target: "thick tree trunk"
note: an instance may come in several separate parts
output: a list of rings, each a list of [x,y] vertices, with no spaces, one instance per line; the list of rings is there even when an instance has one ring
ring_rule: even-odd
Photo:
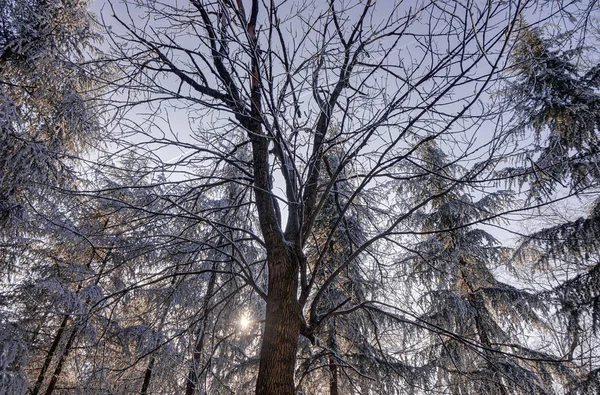
[[[273,192],[272,178],[273,174],[269,162],[269,151],[270,137],[263,132],[262,89],[261,62],[257,36],[255,31],[260,1],[253,0],[247,27],[249,46],[252,52],[252,61],[250,81],[250,115],[239,117],[247,132],[252,143],[253,166],[256,206],[262,233],[266,247],[269,276],[265,323],[256,388],[256,395],[295,395],[294,371],[302,318],[300,305],[297,297],[300,260],[293,246],[286,240],[281,228],[281,213]],[[300,230],[294,215],[289,215],[289,236],[296,236]],[[287,196],[293,199],[292,187],[288,178]],[[297,236],[289,239],[298,240]]]
[[[294,374],[301,323],[301,314],[299,304],[297,300],[298,272],[298,261],[295,257],[292,249],[283,244],[268,254],[269,266],[269,291],[267,301],[265,325],[260,355],[260,363],[256,389],[256,395],[295,395],[295,389]]]

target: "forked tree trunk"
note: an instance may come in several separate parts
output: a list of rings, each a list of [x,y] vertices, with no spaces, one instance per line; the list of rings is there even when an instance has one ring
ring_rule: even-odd
[[[297,292],[300,260],[292,247],[285,239],[279,227],[279,214],[272,195],[266,191],[272,191],[268,149],[269,140],[262,135],[261,126],[254,121],[246,127],[251,132],[253,159],[256,204],[262,232],[266,246],[269,276],[264,333],[260,353],[259,369],[255,395],[295,395],[294,371],[302,318]],[[253,119],[260,119],[260,87],[253,85]],[[256,64],[253,69],[258,73]],[[258,81],[256,75],[252,81]]]
[[[265,326],[260,354],[260,363],[256,389],[256,395],[295,395],[294,373],[300,332],[301,316],[299,304],[297,300],[298,272],[298,263],[291,249],[282,245],[268,254],[269,266],[269,289],[266,308]]]
[[[269,160],[269,150],[270,138],[262,129],[263,120],[262,103],[262,84],[258,42],[256,32],[258,10],[260,1],[254,0],[247,26],[249,46],[253,54],[252,59],[250,86],[251,111],[248,117],[240,117],[252,143],[253,167],[256,206],[261,230],[267,250],[267,259],[269,275],[265,323],[256,388],[256,395],[295,395],[294,373],[302,318],[300,305],[297,298],[299,269],[300,260],[291,244],[286,240],[281,230],[281,214],[273,194],[272,175]],[[288,227],[291,235],[300,231],[297,220],[292,215]]]

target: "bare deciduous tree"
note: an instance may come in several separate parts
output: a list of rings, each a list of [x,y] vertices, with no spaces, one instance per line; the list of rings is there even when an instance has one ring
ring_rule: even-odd
[[[256,394],[291,394],[295,392],[294,373],[300,335],[317,344],[316,332],[333,316],[368,308],[386,310],[374,300],[353,301],[351,297],[334,305],[323,303],[337,279],[363,257],[416,231],[409,226],[413,216],[435,198],[442,197],[458,185],[483,183],[500,152],[492,130],[486,137],[481,129],[492,116],[482,100],[502,71],[519,15],[527,10],[527,2],[482,3],[420,2],[413,4],[383,4],[370,1],[313,3],[209,2],[194,0],[186,4],[132,1],[113,5],[112,13],[119,25],[111,34],[123,74],[122,87],[139,91],[139,102],[159,106],[187,106],[189,117],[201,117],[201,127],[195,142],[185,143],[183,138],[151,135],[145,147],[176,146],[184,149],[183,160],[170,168],[183,168],[188,160],[209,169],[232,159],[219,142],[232,127],[244,130],[251,155],[250,165],[240,164],[247,176],[233,180],[211,172],[193,174],[202,180],[204,194],[211,194],[221,182],[235,182],[252,187],[252,201],[260,231],[251,235],[264,247],[269,281],[264,288],[247,277],[248,284],[266,302]],[[395,202],[403,198],[389,191],[389,185],[416,175],[402,173],[402,164],[415,161],[415,151],[433,139],[454,152],[453,161],[477,161],[467,172],[449,176],[447,186],[406,206]],[[361,204],[368,231],[364,240],[351,240],[351,252],[335,263],[324,262],[347,212]],[[353,186],[339,202],[339,217],[325,236],[315,237],[316,221],[337,184],[347,179]],[[384,265],[394,257],[384,257],[379,250],[373,264]],[[235,256],[241,269],[251,272],[242,256]],[[333,149],[338,153],[336,162],[326,159]],[[357,200],[364,195],[372,195],[367,204]],[[320,252],[307,258],[308,246]],[[326,278],[318,281],[326,265]]]

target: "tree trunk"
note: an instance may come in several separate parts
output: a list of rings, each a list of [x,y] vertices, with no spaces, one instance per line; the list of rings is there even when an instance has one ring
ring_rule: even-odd
[[[338,381],[337,362],[335,357],[332,353],[329,356],[329,361],[330,379],[329,386],[330,390],[329,393],[331,395],[338,395]]]
[[[338,353],[338,347],[336,339],[335,318],[332,318],[329,323],[329,333],[328,346],[331,352],[328,358],[330,375],[329,388],[329,395],[338,395],[339,391],[338,390],[339,385],[338,382],[338,362],[336,356],[337,351]]]
[[[153,355],[150,360],[148,364],[145,372],[144,379],[141,390],[140,395],[147,395],[154,367],[155,362],[155,358]]]
[[[72,348],[72,346],[78,332],[75,325],[71,334],[65,347],[65,350],[61,356],[58,362],[45,394],[46,395],[50,395],[53,393],[61,373],[66,359],[68,356]]]
[[[293,250],[282,242],[278,247],[268,252],[267,257],[269,264],[269,290],[267,299],[265,325],[260,355],[260,363],[256,389],[256,395],[295,395],[294,375],[301,320],[301,314],[299,304],[297,300],[298,272],[298,261],[295,256]]]
[[[471,294],[469,295],[468,300],[476,310],[475,319],[475,323],[480,343],[486,347],[484,354],[489,364],[496,360],[497,355],[490,350],[495,350],[495,348],[490,339],[480,312],[486,310],[485,304],[481,296],[474,293],[470,287]],[[499,380],[489,384],[495,388],[491,393],[494,394],[509,395],[509,392],[505,385]]]
[[[202,316],[196,336],[196,342],[190,367],[188,374],[188,380],[186,386],[186,395],[194,395],[198,386],[199,378],[199,369],[202,355],[204,351],[204,344],[206,328],[206,323],[208,316],[208,311],[209,303],[213,295],[217,274],[212,272],[204,299],[202,309]],[[213,269],[216,269],[216,265],[213,265]]]
[[[32,395],[38,395],[43,383],[47,371],[54,356],[60,342],[62,338],[62,335],[66,327],[69,320],[69,315],[66,315],[63,320],[55,336],[52,344],[45,358],[44,363],[39,373],[34,387],[31,392]]]
[[[45,376],[46,372],[50,365],[52,359],[55,355],[56,350],[62,338],[62,335],[65,330],[70,317],[68,314],[64,318],[45,359],[44,364],[39,374],[35,385],[31,395],[37,395],[41,389]],[[72,345],[78,332],[76,323],[74,323],[73,331],[67,342],[64,352],[60,357],[53,376],[45,393],[47,395],[51,395],[55,387],[63,367],[64,362],[70,351]],[[112,251],[110,247],[102,261],[97,277],[94,282],[94,285],[98,285],[99,282]],[[79,284],[75,292],[77,295],[82,290],[83,285]],[[90,268],[91,260],[86,267]]]
[[[139,395],[147,395],[150,387],[150,383],[153,375],[154,370],[154,366],[156,362],[156,354],[152,355],[148,364],[145,372],[141,390]],[[158,328],[159,331],[162,331],[164,327],[165,321],[170,309],[171,302],[169,302],[163,312],[160,321]],[[178,277],[174,276],[171,281],[170,286],[171,288],[175,287],[176,281]],[[156,349],[153,353],[156,353]]]

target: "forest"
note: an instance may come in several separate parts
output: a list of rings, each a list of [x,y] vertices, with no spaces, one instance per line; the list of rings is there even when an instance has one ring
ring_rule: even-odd
[[[600,1],[591,0],[0,0],[0,395],[251,394],[259,395],[582,394],[600,394]]]

